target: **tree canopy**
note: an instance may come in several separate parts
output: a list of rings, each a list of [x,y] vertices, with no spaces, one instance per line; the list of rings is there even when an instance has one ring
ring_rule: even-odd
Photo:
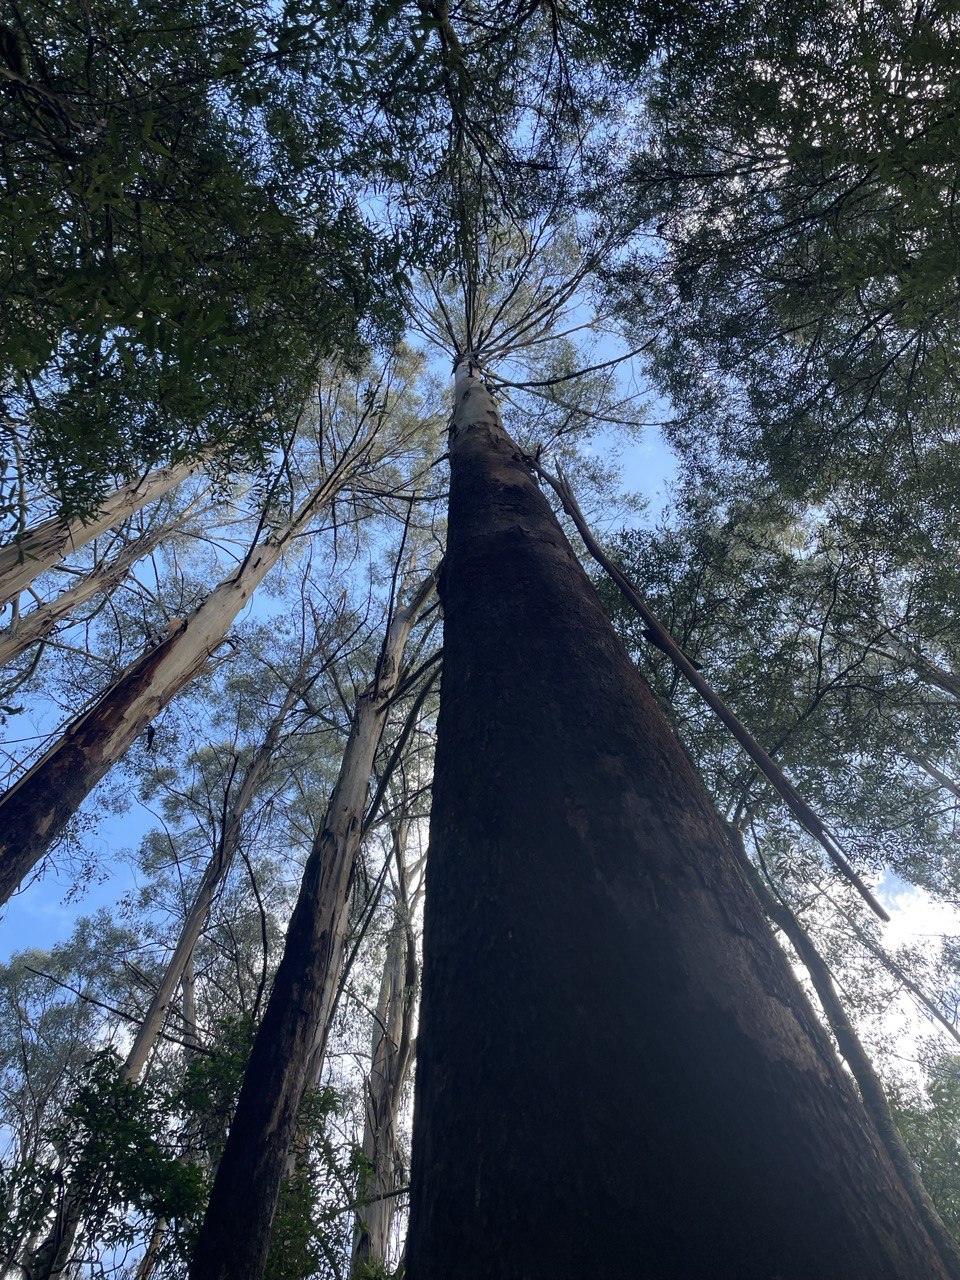
[[[832,1264],[836,1275],[957,1276],[960,966],[957,344],[958,17],[943,0],[633,4],[379,0],[229,6],[216,1],[17,0],[0,23],[0,718],[4,730],[0,884],[8,940],[0,969],[1,1274],[26,1277],[324,1278],[439,1280],[447,1265],[489,1280],[586,1268],[691,1277],[712,1247],[758,1276]],[[675,474],[665,497],[649,482],[650,459],[670,459]],[[800,1219],[820,1201],[830,1207],[815,1237]],[[884,1235],[856,1199],[875,1195]],[[775,1194],[764,1160],[790,1174]]]

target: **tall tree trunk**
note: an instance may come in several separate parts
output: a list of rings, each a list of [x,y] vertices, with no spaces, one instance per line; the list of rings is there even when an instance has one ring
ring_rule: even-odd
[[[298,900],[289,925],[284,952],[250,1058],[237,1107],[190,1266],[191,1280],[259,1280],[266,1262],[276,1204],[295,1134],[310,1062],[322,1046],[336,994],[348,924],[349,896],[374,758],[398,681],[402,654],[413,623],[433,588],[432,576],[418,589],[409,605],[395,610],[385,639],[376,677],[358,699],[338,778],[323,822],[308,859]]]
[[[364,1263],[385,1264],[396,1205],[400,1156],[397,1128],[400,1105],[412,1058],[412,1029],[418,977],[415,940],[407,906],[398,902],[394,925],[389,937],[373,1027],[370,1068],[365,1087],[365,1121],[361,1152],[366,1163],[358,1185],[358,1207],[353,1244],[353,1269]],[[405,844],[407,823],[403,822],[397,834],[398,843]]]
[[[149,554],[180,525],[181,521],[172,521],[128,544],[110,563],[99,565],[86,574],[73,586],[19,618],[11,626],[0,632],[0,666],[6,665],[28,649],[50,636],[60,623],[68,618],[81,606],[98,595],[110,591],[123,580],[136,562]]]
[[[951,1280],[960,1280],[960,1245],[946,1228],[922,1180],[918,1169],[897,1126],[881,1081],[841,1002],[828,966],[792,910],[766,886],[743,852],[741,862],[768,918],[781,929],[806,969],[840,1051],[856,1081],[863,1103],[870,1114],[892,1162],[914,1201],[918,1215],[937,1246]]]
[[[162,640],[135,660],[90,708],[69,725],[59,740],[0,798],[0,904],[5,903],[96,785],[148,725],[203,668],[262,579],[279,559],[287,540],[330,492],[324,483],[301,508],[294,520],[280,533],[254,547],[238,571],[219,585],[188,618],[173,621]]]
[[[165,1233],[168,1225],[166,1219],[160,1218],[156,1223],[145,1251],[135,1274],[134,1280],[149,1280],[154,1273]]]
[[[619,1280],[625,1274],[662,1280],[914,1280],[947,1274],[855,1091],[765,921],[725,830],[645,683],[603,613],[598,597],[502,424],[479,370],[467,359],[457,370],[457,402],[451,429],[451,485],[447,555],[441,578],[445,639],[427,891],[408,1257],[409,1280]]]
[[[159,469],[137,481],[120,488],[108,498],[97,514],[89,522],[52,518],[25,531],[22,535],[0,548],[0,603],[7,601],[19,593],[36,577],[54,567],[65,558],[112,528],[144,506],[160,498],[199,469],[201,463],[189,463]]]

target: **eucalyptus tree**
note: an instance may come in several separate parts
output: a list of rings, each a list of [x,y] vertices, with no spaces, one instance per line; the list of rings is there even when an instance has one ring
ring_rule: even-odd
[[[960,705],[929,684],[912,652],[892,652],[897,636],[917,636],[917,611],[938,613],[927,586],[860,540],[828,513],[777,521],[746,506],[719,513],[711,488],[693,495],[655,529],[624,532],[613,545],[629,577],[638,583],[683,649],[697,661],[724,697],[865,863],[890,867],[903,877],[949,893],[952,837],[949,816],[910,757],[951,751],[960,731]],[[671,714],[722,811],[738,826],[753,820],[777,826],[776,799],[714,721],[703,717],[698,700],[679,678],[671,662],[647,640],[643,624],[604,587],[609,612]],[[943,622],[952,606],[945,600]]]
[[[544,165],[542,182],[497,184],[490,148],[475,148],[463,99],[471,71],[464,44],[446,40],[454,163],[449,199],[460,273],[456,315],[437,288],[438,335],[457,369],[450,435],[451,490],[441,591],[445,636],[427,892],[408,1264],[410,1277],[586,1274],[621,1275],[625,1260],[649,1274],[911,1275],[916,1268],[948,1274],[773,938],[697,780],[614,634],[494,404],[497,378],[517,382],[502,366],[524,333],[551,336],[552,320],[573,295],[553,281],[532,298],[500,282],[515,311],[494,301],[485,324],[483,233],[495,224],[524,223],[562,191],[551,221],[578,207],[580,243],[589,238],[577,157],[588,152],[562,112],[550,118],[550,143],[538,154],[536,127],[516,128],[511,87],[496,127]],[[887,1208],[868,1219],[858,1191],[847,1196],[852,1180]],[[637,1156],[630,1181],[608,1155],[624,1146]],[[879,1217],[903,1227],[900,1239],[876,1234]],[[470,1159],[448,1141],[452,1133],[470,1135]],[[814,1241],[804,1225],[814,1213],[821,1229]],[[585,289],[592,265],[573,287]]]
[[[389,499],[399,464],[422,455],[422,432],[413,429],[401,403],[407,384],[401,377],[394,384],[382,373],[369,379],[339,381],[334,374],[334,413],[327,412],[321,395],[314,438],[299,452],[292,443],[279,464],[258,516],[252,542],[238,566],[186,616],[174,617],[149,647],[134,659],[0,799],[6,833],[0,846],[0,895],[5,901],[40,859],[90,791],[168,703],[202,670],[226,639],[230,626],[285,550],[321,515],[333,520],[337,502],[377,494]]]
[[[372,1016],[372,1038],[369,1069],[364,1086],[364,1120],[356,1220],[351,1261],[354,1271],[365,1265],[386,1267],[396,1212],[396,1196],[402,1185],[403,1160],[400,1139],[401,1107],[414,1053],[416,1004],[419,984],[419,962],[417,946],[417,915],[422,889],[422,866],[408,856],[410,820],[404,815],[392,825],[393,852],[396,862],[393,897],[379,988]]]
[[[191,1265],[192,1276],[261,1275],[268,1253],[273,1219],[283,1176],[287,1169],[312,1060],[322,1053],[337,992],[346,939],[350,886],[367,816],[366,804],[374,758],[393,700],[408,673],[402,666],[405,645],[434,587],[433,571],[416,583],[411,565],[402,584],[408,599],[390,597],[388,623],[372,681],[359,695],[338,778],[308,860],[281,961],[252,1053]],[[245,1204],[245,1221],[237,1225],[235,1204]]]
[[[3,969],[3,995],[0,1005],[3,1050],[0,1105],[6,1137],[3,1163],[6,1195],[3,1218],[3,1251],[5,1272],[37,1249],[47,1232],[51,1213],[57,1215],[69,1175],[64,1153],[50,1140],[63,1118],[64,1103],[78,1083],[91,1052],[122,1043],[126,1012],[137,981],[121,960],[136,954],[137,937],[127,926],[115,924],[105,912],[79,923],[72,936],[49,952],[30,950],[15,955]]]
[[[315,616],[312,642],[306,624],[301,627],[298,651],[292,654],[288,673],[280,668],[275,635],[267,670],[257,681],[256,656],[241,680],[227,680],[228,693],[238,700],[233,743],[206,746],[199,764],[199,775],[188,793],[172,785],[173,779],[166,780],[172,802],[166,806],[167,821],[192,810],[211,845],[211,855],[180,922],[175,944],[150,991],[149,1001],[120,1064],[119,1078],[130,1083],[140,1079],[162,1034],[177,990],[183,988],[179,1035],[186,1045],[200,1045],[196,1008],[194,955],[241,845],[251,843],[249,812],[257,800],[256,824],[262,830],[279,791],[290,784],[282,775],[290,766],[282,758],[314,714],[303,710],[302,702],[338,656],[337,631],[347,640],[349,628],[346,618],[326,617],[321,624],[328,635],[320,635]],[[77,1257],[77,1235],[91,1201],[90,1190],[73,1181],[66,1189],[47,1236],[30,1265],[34,1280],[60,1276]],[[243,745],[243,722],[250,718],[242,704],[251,694],[248,684],[255,682],[257,699],[279,703],[258,740]],[[268,923],[255,877],[254,888],[262,918],[263,942],[261,989],[252,1006],[254,1018],[269,974]],[[177,872],[183,877],[189,845],[181,836],[177,853]],[[164,854],[169,861],[174,836],[167,828]],[[155,1256],[162,1242],[152,1238],[146,1256]],[[151,909],[157,911],[156,881],[151,886]],[[246,854],[251,877],[258,875]]]
[[[0,597],[4,603],[12,599],[36,578],[100,535],[112,529],[140,508],[161,498],[197,470],[194,464],[181,464],[177,466],[162,468],[119,489],[108,497],[90,520],[75,519],[70,521],[57,517],[18,531],[16,537],[0,549]]]
[[[5,457],[28,468],[30,484],[74,512],[91,513],[115,474],[129,478],[157,462],[177,461],[211,446],[259,462],[283,437],[326,356],[362,352],[366,340],[397,332],[395,244],[363,218],[357,201],[365,182],[396,166],[396,140],[415,146],[415,67],[404,71],[407,97],[391,101],[391,130],[368,128],[365,116],[373,76],[399,60],[404,40],[357,17],[264,5],[238,12],[222,5],[146,4],[133,13],[109,0],[90,3],[20,4],[4,26],[0,67],[8,118],[0,141],[9,182],[0,211],[4,247],[0,269],[7,304],[0,350],[5,406]]]

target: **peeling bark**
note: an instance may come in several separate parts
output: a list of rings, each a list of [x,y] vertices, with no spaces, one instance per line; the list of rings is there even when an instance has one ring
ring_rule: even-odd
[[[408,1256],[408,1280],[621,1280],[623,1274],[659,1280],[932,1280],[948,1274],[873,1126],[760,910],[726,832],[648,688],[604,615],[599,599],[502,424],[489,392],[469,360],[461,363],[452,432],[448,546],[441,581],[445,638],[427,891]]]
[[[88,522],[53,518],[28,529],[19,537],[0,548],[0,604],[12,599],[35,578],[145,506],[163,496],[199,469],[201,464],[196,462],[158,469],[137,481],[122,487],[109,497],[95,517]]]
[[[73,721],[54,745],[0,799],[0,904],[6,902],[96,785],[148,725],[203,668],[226,637],[230,627],[264,577],[280,557],[287,541],[331,492],[324,483],[301,508],[294,520],[280,533],[255,546],[238,571],[219,585],[187,618],[174,620],[159,643],[136,659],[100,697],[92,708]]]
[[[260,1280],[267,1257],[277,1200],[297,1130],[298,1115],[311,1064],[323,1051],[337,990],[347,931],[350,891],[375,753],[388,715],[390,699],[397,686],[403,650],[417,615],[435,585],[431,574],[406,608],[397,608],[389,626],[376,678],[359,697],[336,785],[306,865],[300,892],[288,929],[284,952],[252,1051],[238,1103],[189,1270],[191,1280]]]

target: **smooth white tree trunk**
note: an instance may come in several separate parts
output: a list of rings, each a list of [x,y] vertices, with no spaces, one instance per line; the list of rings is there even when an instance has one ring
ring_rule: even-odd
[[[353,1245],[353,1269],[366,1262],[385,1266],[396,1207],[396,1197],[402,1167],[398,1134],[399,1110],[413,1055],[413,1026],[416,1000],[417,970],[415,943],[408,909],[398,902],[393,927],[389,937],[372,1032],[370,1068],[365,1087],[365,1123],[361,1149],[365,1164],[358,1188],[359,1207],[357,1211]],[[407,823],[397,833],[397,846],[403,857]]]
[[[285,528],[254,547],[238,570],[218,586],[188,617],[172,621],[160,642],[133,662],[89,709],[70,724],[61,737],[0,799],[0,904],[7,901],[88,795],[145,728],[202,669],[224,641],[231,626],[267,573],[276,564],[290,539],[340,486],[340,480],[325,479]]]
[[[139,480],[122,487],[109,497],[96,515],[87,522],[78,520],[67,521],[56,517],[40,523],[0,548],[0,604],[13,598],[40,574],[56,566],[65,558],[112,528],[144,506],[163,496],[201,468],[201,462],[194,462],[158,469]]]
[[[134,564],[154,551],[161,542],[179,526],[180,521],[172,521],[130,543],[110,563],[102,563],[85,575],[73,586],[17,619],[15,623],[0,632],[0,666],[8,664],[31,647],[46,639],[81,606],[97,596],[110,591],[125,578]]]

